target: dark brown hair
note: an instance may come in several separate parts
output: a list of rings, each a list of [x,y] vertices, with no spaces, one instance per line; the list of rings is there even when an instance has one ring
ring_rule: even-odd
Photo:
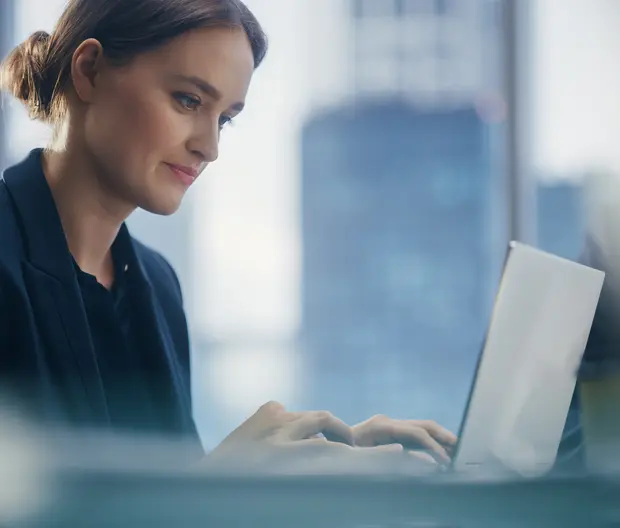
[[[43,31],[37,31],[8,55],[0,69],[0,88],[9,92],[26,105],[31,118],[54,124],[58,123],[64,115],[66,102],[65,96],[70,80],[70,71],[73,54],[79,45],[88,38],[95,38],[101,43],[106,57],[118,64],[125,64],[141,53],[153,50],[165,44],[172,39],[190,30],[208,27],[241,27],[247,35],[253,52],[255,67],[259,66],[265,56],[267,49],[266,37],[259,23],[249,9],[239,0],[70,0],[51,35]]]

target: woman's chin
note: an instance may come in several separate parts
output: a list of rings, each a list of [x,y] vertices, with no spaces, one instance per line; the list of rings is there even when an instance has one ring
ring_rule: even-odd
[[[181,206],[183,195],[176,197],[170,195],[162,199],[145,201],[147,202],[138,205],[140,208],[150,213],[163,216],[168,216],[174,214]]]

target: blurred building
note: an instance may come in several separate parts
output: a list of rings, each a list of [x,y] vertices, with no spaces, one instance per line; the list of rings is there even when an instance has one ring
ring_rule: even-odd
[[[499,39],[491,46],[496,29],[499,2],[495,0],[351,0],[354,74],[354,89],[358,97],[395,95],[426,106],[435,105],[444,108],[449,105],[468,106],[480,98],[485,91],[497,84],[497,72],[494,67],[500,56]]]
[[[493,89],[493,61],[487,61],[497,31],[491,2],[481,0],[453,1],[351,1],[350,20],[354,42],[349,59],[354,63],[350,102],[312,116],[302,132],[302,232],[303,236],[302,341],[313,374],[310,407],[328,408],[347,421],[356,421],[375,411],[401,417],[428,416],[454,427],[458,425],[486,324],[497,253],[504,248],[493,239],[493,224],[500,222],[491,204],[501,199],[500,187],[491,175],[490,129],[481,102]]]
[[[538,247],[552,253],[573,260],[578,259],[583,249],[583,245],[586,229],[586,219],[584,199],[584,190],[582,182],[567,180],[541,181],[538,186],[537,201]]]
[[[369,409],[404,416],[414,413],[441,413],[434,405],[442,398],[461,396],[462,402],[480,344],[486,316],[485,294],[489,287],[491,246],[488,234],[490,192],[492,188],[485,145],[485,126],[472,109],[422,112],[398,103],[379,103],[316,118],[305,128],[303,144],[303,231],[304,249],[303,296],[304,341],[316,376],[314,406],[330,408],[345,418],[361,418]],[[458,414],[457,405],[445,410]]]
[[[3,59],[10,50],[13,45],[13,37],[14,29],[13,25],[14,15],[14,5],[13,0],[3,0],[0,4],[0,59]],[[7,166],[9,161],[8,148],[8,141],[6,135],[8,127],[9,116],[7,114],[4,104],[0,104],[0,172]],[[0,93],[0,102],[2,102],[2,96]]]

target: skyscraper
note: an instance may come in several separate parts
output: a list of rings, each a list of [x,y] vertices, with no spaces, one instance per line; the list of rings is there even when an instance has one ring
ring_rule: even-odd
[[[538,246],[542,249],[562,257],[574,260],[579,258],[582,251],[586,229],[586,221],[583,184],[577,181],[558,180],[560,181],[541,181],[538,186],[537,197]]]
[[[396,96],[413,101],[418,105],[446,107],[470,105],[481,96],[481,92],[497,83],[495,67],[498,59],[500,46],[488,46],[494,29],[497,0],[351,0],[351,18],[353,39],[354,87],[357,97],[379,97]]]
[[[355,421],[378,411],[399,417],[428,416],[455,427],[458,423],[486,323],[497,249],[490,226],[496,221],[492,201],[498,199],[489,153],[489,129],[479,103],[495,87],[489,76],[494,62],[489,60],[494,28],[491,3],[480,0],[445,2],[426,0],[351,1],[350,23],[353,42],[348,59],[352,62],[351,101],[311,117],[302,132],[302,233],[303,237],[302,342],[312,373],[311,407],[328,408],[346,420]]]
[[[319,407],[328,407],[346,419],[360,419],[369,412],[384,412],[401,416],[428,414],[448,420],[457,420],[479,347],[486,315],[485,294],[489,287],[491,246],[488,236],[490,185],[485,126],[474,109],[421,111],[400,102],[377,102],[316,117],[305,129],[303,137],[303,238],[304,242],[303,301],[303,342],[315,377],[313,403]]]

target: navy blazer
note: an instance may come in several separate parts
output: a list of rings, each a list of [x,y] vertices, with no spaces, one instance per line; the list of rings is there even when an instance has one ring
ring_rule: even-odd
[[[0,384],[1,396],[15,398],[39,419],[67,420],[73,424],[106,423],[109,419],[106,400],[75,269],[52,194],[42,170],[40,149],[36,149],[20,164],[6,170],[0,182]],[[131,279],[146,322],[149,352],[157,356],[160,370],[174,394],[170,395],[176,406],[176,431],[197,437],[192,417],[190,395],[190,357],[188,333],[180,286],[175,272],[161,255],[130,237],[123,223],[122,229],[130,242],[129,266],[134,270]]]

